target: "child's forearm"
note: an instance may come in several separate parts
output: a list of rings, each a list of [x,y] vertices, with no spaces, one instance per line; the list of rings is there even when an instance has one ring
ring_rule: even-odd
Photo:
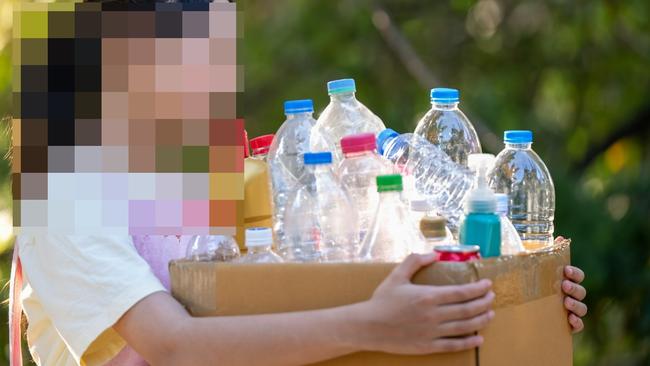
[[[353,352],[361,349],[362,327],[357,314],[362,311],[362,304],[315,311],[264,315],[193,318],[167,293],[157,293],[149,296],[132,308],[115,326],[129,344],[153,365],[301,365],[320,361]]]

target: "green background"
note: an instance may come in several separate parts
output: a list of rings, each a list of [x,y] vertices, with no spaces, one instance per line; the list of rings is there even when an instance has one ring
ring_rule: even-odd
[[[587,273],[589,315],[585,318],[586,332],[575,337],[575,365],[650,365],[650,91],[650,2],[643,0],[613,1],[512,1],[480,0],[422,1],[418,0],[354,1],[260,0],[243,2],[244,42],[240,46],[240,60],[246,67],[244,109],[249,137],[274,132],[283,121],[282,102],[288,99],[313,98],[318,112],[327,105],[326,81],[350,76],[357,80],[358,98],[394,129],[409,133],[428,108],[428,89],[439,85],[461,89],[461,107],[478,129],[485,152],[497,153],[502,148],[501,135],[505,129],[532,129],[535,134],[534,148],[550,168],[557,189],[556,233],[572,238],[572,261]],[[0,117],[10,113],[11,51],[11,1],[0,1]],[[8,164],[0,162],[0,237],[11,207]],[[11,255],[9,240],[1,246],[0,277],[7,282]],[[0,144],[3,156],[11,142],[8,135],[1,135]],[[6,332],[1,332],[0,341],[6,344]],[[6,305],[0,318],[6,324]]]

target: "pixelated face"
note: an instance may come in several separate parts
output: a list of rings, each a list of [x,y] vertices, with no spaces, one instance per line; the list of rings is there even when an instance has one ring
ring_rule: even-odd
[[[101,3],[60,3],[40,4],[22,3],[15,13],[14,86],[15,98],[13,186],[14,190],[14,222],[17,229],[68,233],[151,234],[233,234],[241,216],[237,209],[243,197],[243,122],[236,107],[237,93],[243,91],[242,68],[237,65],[237,13],[234,3],[132,3],[113,1]]]

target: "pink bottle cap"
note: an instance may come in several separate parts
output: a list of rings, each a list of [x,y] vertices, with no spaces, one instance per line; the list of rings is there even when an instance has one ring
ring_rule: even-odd
[[[374,133],[361,133],[363,134],[358,134],[346,136],[340,140],[342,150],[344,154],[351,153],[361,152],[366,151],[372,151],[376,149],[376,139]]]

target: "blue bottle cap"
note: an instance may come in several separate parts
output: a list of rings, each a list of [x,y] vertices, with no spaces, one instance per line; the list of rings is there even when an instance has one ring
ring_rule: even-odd
[[[533,143],[533,135],[532,131],[526,130],[510,130],[504,132],[504,143]]]
[[[303,158],[305,166],[306,165],[329,164],[333,163],[332,162],[332,152],[315,152],[313,153],[305,153]]]
[[[459,102],[460,98],[460,94],[457,89],[449,88],[433,88],[430,92],[431,103],[455,103]]]
[[[313,101],[310,99],[306,99],[302,100],[290,100],[284,102],[284,114],[294,114],[299,113],[314,112],[313,105]]]
[[[329,81],[327,84],[328,94],[332,95],[332,94],[356,92],[356,87],[354,79],[348,78],[350,79],[344,79]]]
[[[377,150],[378,154],[383,155],[384,153],[384,144],[389,140],[398,136],[400,135],[394,130],[392,129],[386,129],[379,133],[379,134],[377,138]]]

